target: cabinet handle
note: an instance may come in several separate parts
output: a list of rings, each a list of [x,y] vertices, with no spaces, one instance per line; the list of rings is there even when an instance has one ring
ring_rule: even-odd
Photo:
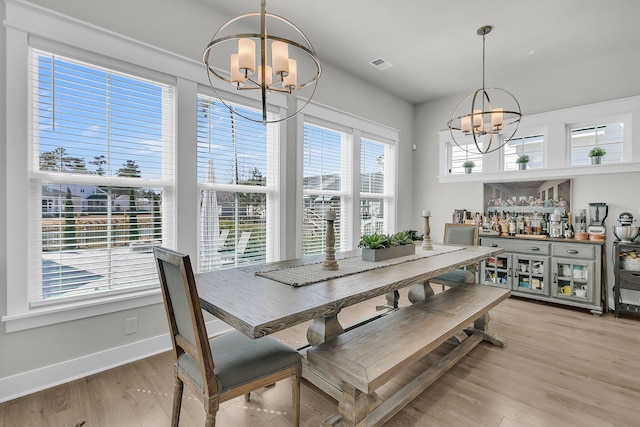
[[[567,253],[572,254],[577,254],[580,252],[577,250],[567,250]]]
[[[498,247],[498,244],[494,243],[492,243],[488,246],[493,247]]]
[[[529,250],[532,251],[538,251],[541,249],[537,247],[530,247]]]
[[[636,277],[640,277],[640,274],[636,273],[631,273],[632,276]]]

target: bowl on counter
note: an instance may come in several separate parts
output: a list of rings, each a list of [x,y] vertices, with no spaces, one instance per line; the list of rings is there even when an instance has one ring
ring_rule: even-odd
[[[583,232],[576,232],[574,235],[574,239],[577,240],[588,240],[589,238],[589,233]]]
[[[616,238],[618,238],[621,242],[630,243],[634,241],[637,238],[640,231],[640,226],[635,226],[630,225],[626,226],[613,226],[613,232]]]

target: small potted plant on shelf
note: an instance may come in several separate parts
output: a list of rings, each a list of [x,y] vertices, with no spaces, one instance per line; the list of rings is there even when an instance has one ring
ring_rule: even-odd
[[[400,232],[387,235],[375,233],[362,235],[359,245],[362,249],[362,259],[366,261],[378,261],[415,254],[415,246],[409,235],[404,232]]]
[[[465,171],[465,174],[469,174],[472,173],[472,169],[476,166],[475,165],[474,161],[468,160],[463,163],[463,167]]]
[[[520,154],[516,160],[516,162],[518,165],[519,170],[523,170],[527,169],[527,165],[530,159],[528,154]]]
[[[596,146],[590,150],[590,151],[588,155],[591,159],[591,164],[601,164],[602,157],[606,154],[606,150],[603,148]]]

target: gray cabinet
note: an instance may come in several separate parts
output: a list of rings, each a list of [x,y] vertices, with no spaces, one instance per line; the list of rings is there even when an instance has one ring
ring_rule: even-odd
[[[529,239],[493,236],[480,238],[481,246],[500,247],[506,249],[502,255],[484,260],[481,265],[480,277],[482,282],[487,285],[505,287],[511,290],[514,295],[588,309],[594,314],[599,315],[603,313],[602,292],[602,242],[568,240],[564,239]]]

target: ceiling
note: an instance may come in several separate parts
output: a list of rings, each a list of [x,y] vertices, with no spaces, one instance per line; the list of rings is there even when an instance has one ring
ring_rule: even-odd
[[[596,58],[627,50],[640,61],[640,2],[636,0],[519,0],[406,0],[394,2],[387,0],[324,0],[320,1],[288,0],[269,0],[267,4],[267,12],[283,16],[299,27],[310,39],[322,63],[329,64],[413,103],[420,103],[452,95],[468,93],[482,87],[482,38],[475,31],[484,24],[494,26],[493,31],[486,36],[486,86],[509,89],[505,84],[516,79],[520,80],[556,68],[566,74],[586,58]],[[230,18],[248,12],[260,11],[259,0],[202,0]],[[369,63],[380,57],[394,65],[382,72]],[[584,73],[589,71],[577,68],[575,72]]]

